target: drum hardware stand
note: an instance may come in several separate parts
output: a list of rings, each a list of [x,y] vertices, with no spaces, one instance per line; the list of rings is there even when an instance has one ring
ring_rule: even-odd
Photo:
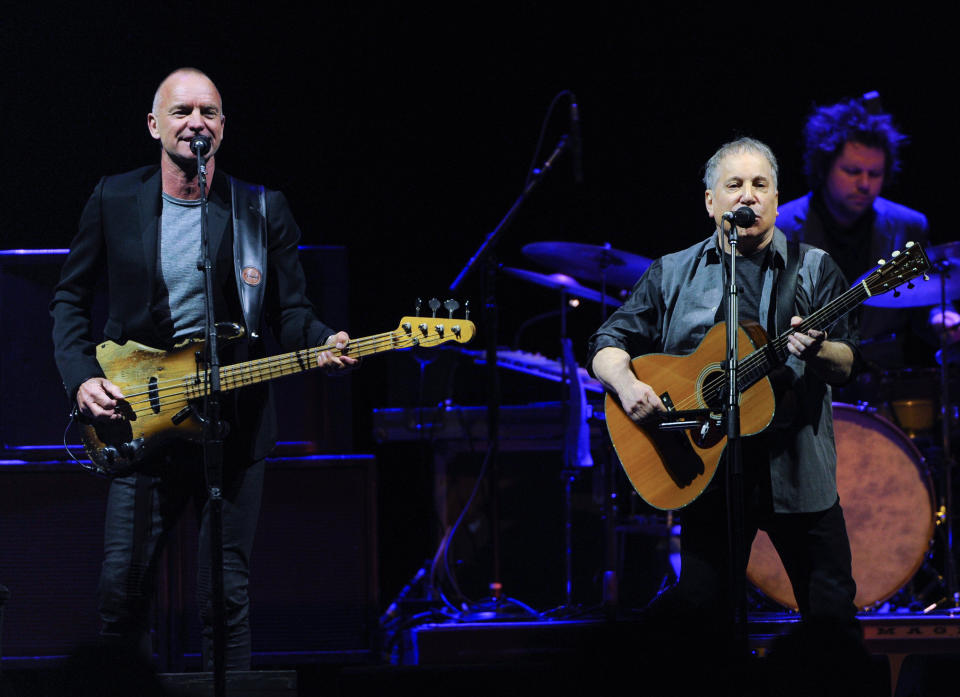
[[[923,561],[920,569],[930,576],[929,580],[918,590],[916,588],[917,579],[915,574],[914,578],[910,581],[914,589],[911,594],[914,601],[922,603],[925,597],[928,597],[934,589],[938,590],[937,595],[940,599],[925,607],[921,610],[925,614],[932,612],[947,599],[941,595],[942,591],[945,587],[945,579],[938,569],[931,562],[929,557]],[[938,517],[942,517],[942,510],[938,513]]]
[[[599,246],[560,242],[535,242],[524,246],[523,253],[540,263],[576,277],[583,277],[600,283],[601,289],[596,299],[601,305],[600,325],[607,319],[608,308],[618,306],[621,302],[607,295],[607,291],[613,281],[620,287],[632,287],[652,262],[642,257],[613,249],[609,242]],[[608,616],[615,614],[619,602],[617,585],[619,551],[616,522],[617,508],[616,480],[619,464],[609,442],[605,439],[603,456],[594,476],[594,493],[602,488],[605,552],[603,567],[603,604]],[[605,417],[603,410],[598,410],[589,418],[594,422],[603,422]],[[554,313],[544,313],[524,323],[516,336],[531,323]],[[576,295],[577,289],[571,286],[567,292]]]
[[[561,295],[561,310],[562,382],[566,390],[563,401],[564,409],[564,447],[562,476],[564,484],[564,532],[565,604],[562,608],[573,609],[572,520],[572,487],[582,470],[595,464],[590,453],[590,441],[583,387],[578,374],[578,365],[574,357],[571,340],[566,336],[566,320],[567,294],[564,290]],[[610,443],[602,460],[600,475],[603,488],[603,506],[602,510],[604,545],[601,606],[607,619],[615,619],[619,604],[615,524],[616,508],[615,476],[616,468]],[[604,290],[601,294],[601,325],[606,318],[606,283],[601,281]]]
[[[498,266],[495,256],[495,249],[503,233],[513,221],[528,196],[551,169],[558,158],[569,146],[570,136],[564,133],[560,138],[550,155],[539,168],[535,167],[531,169],[521,193],[498,224],[487,236],[474,255],[460,272],[448,289],[452,292],[458,292],[466,278],[479,266],[483,269],[484,324],[486,332],[486,359],[488,379],[487,402],[488,455],[489,461],[491,534],[493,550],[493,578],[489,584],[491,596],[479,604],[490,607],[495,611],[503,605],[500,563],[499,478],[498,464],[499,440],[499,411],[501,399],[497,360],[498,317],[495,283]]]
[[[954,464],[951,448],[951,433],[953,417],[950,407],[946,349],[947,345],[946,309],[946,285],[950,270],[950,261],[948,257],[934,263],[940,279],[941,292],[940,297],[941,323],[940,400],[942,447],[943,451],[944,489],[944,500],[942,504],[945,513],[946,531],[946,553],[945,565],[946,597],[943,601],[949,614],[954,615],[960,613],[960,591],[957,584],[957,572],[953,541],[953,526],[954,518],[952,480]]]
[[[564,581],[565,608],[573,608],[573,556],[572,488],[583,468],[594,466],[590,451],[590,443],[584,391],[578,372],[578,364],[574,358],[572,342],[566,335],[566,312],[567,294],[564,290],[561,294],[561,340],[562,358],[561,367],[562,385],[565,391],[562,402],[563,450],[563,462],[562,473],[564,488]]]
[[[616,516],[617,512],[616,475],[617,468],[612,443],[607,440],[604,456],[601,461],[603,489],[603,506],[602,513],[603,521],[604,555],[601,604],[608,619],[615,618],[619,608],[618,548],[616,542]],[[607,294],[607,264],[601,268],[600,278],[601,294],[601,325],[606,321],[608,313]],[[610,244],[606,243],[604,248],[610,248]]]

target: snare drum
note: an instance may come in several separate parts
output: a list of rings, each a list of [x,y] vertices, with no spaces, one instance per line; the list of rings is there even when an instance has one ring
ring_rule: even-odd
[[[850,384],[834,389],[834,400],[868,405],[902,429],[909,437],[915,438],[919,435],[929,435],[936,426],[939,414],[940,374],[937,368],[913,367],[861,373]]]
[[[857,586],[855,604],[860,610],[890,598],[911,579],[922,563],[933,537],[935,520],[932,484],[920,453],[908,437],[888,420],[868,410],[840,403],[833,404],[833,411],[837,452],[837,484],[851,546],[853,575]],[[746,577],[766,595],[785,607],[798,609],[789,578],[776,551],[766,532],[760,531],[753,544]]]
[[[881,375],[880,403],[876,405],[882,414],[899,426],[909,437],[914,438],[919,434],[931,432],[937,421],[940,387],[940,374],[937,368],[906,368],[884,371]]]

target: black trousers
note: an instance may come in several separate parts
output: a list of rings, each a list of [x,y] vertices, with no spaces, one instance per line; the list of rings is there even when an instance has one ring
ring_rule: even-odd
[[[831,507],[821,512],[792,514],[764,512],[749,504],[745,506],[744,543],[747,554],[759,528],[768,533],[785,566],[804,620],[849,624],[855,621],[856,608],[854,604],[856,588],[851,571],[851,553],[841,506],[838,499]],[[680,591],[691,608],[708,612],[730,602],[725,494],[721,489],[707,493],[682,512],[681,562]]]
[[[202,627],[202,651],[205,670],[213,670],[213,639],[210,567],[209,502],[206,491],[201,450],[190,446],[177,446],[159,463],[143,472],[113,479],[109,491],[105,530],[105,552],[99,588],[102,636],[136,643],[149,652],[149,611],[155,588],[157,564],[165,540],[192,500],[196,508],[200,527],[197,589]],[[249,563],[260,506],[265,462],[260,460],[247,467],[225,467],[223,494],[223,537],[225,609],[227,630],[226,667],[231,670],[249,670],[251,648],[248,587]]]
[[[856,586],[852,577],[850,544],[839,499],[824,511],[785,515],[773,512],[768,461],[764,441],[756,440],[744,448],[744,552],[739,571],[745,571],[749,549],[758,529],[766,529],[783,560],[804,619],[796,628],[772,642],[766,661],[755,662],[739,641],[735,641],[735,599],[730,588],[731,571],[727,527],[726,463],[721,463],[713,483],[697,500],[681,510],[681,565],[679,581],[654,599],[643,612],[638,637],[632,637],[609,655],[620,659],[616,664],[634,666],[639,654],[659,677],[649,693],[680,695],[729,694],[760,695],[877,695],[876,684],[854,604]]]
[[[751,545],[759,528],[768,533],[782,560],[789,577],[804,621],[838,627],[855,635],[860,633],[855,604],[856,586],[852,576],[850,544],[839,499],[827,510],[810,513],[774,513],[770,491],[769,467],[761,449],[745,449],[743,490],[744,512],[744,553],[740,572],[744,572]],[[723,630],[728,622],[734,601],[730,587],[730,561],[727,526],[726,461],[718,469],[714,483],[696,500],[681,511],[681,571],[678,583],[654,602],[662,611],[693,617],[697,622]]]

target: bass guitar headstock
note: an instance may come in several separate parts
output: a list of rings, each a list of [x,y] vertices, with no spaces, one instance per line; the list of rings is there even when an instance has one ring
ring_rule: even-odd
[[[465,308],[465,318],[459,319],[454,317],[454,313],[460,306],[456,300],[448,299],[442,305],[447,311],[447,317],[437,317],[437,311],[442,304],[434,297],[428,303],[432,313],[431,317],[419,316],[421,303],[418,298],[416,309],[418,315],[403,317],[398,327],[393,333],[394,341],[399,342],[401,346],[418,347],[429,347],[452,341],[463,344],[472,340],[476,333],[475,324],[469,320],[469,303]]]

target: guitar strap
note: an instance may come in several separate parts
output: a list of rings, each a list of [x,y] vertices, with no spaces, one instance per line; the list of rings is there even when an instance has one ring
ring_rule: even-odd
[[[235,274],[244,323],[250,339],[258,339],[266,284],[267,237],[265,191],[263,186],[251,184],[230,177],[233,225]]]
[[[789,328],[790,319],[795,313],[796,288],[800,262],[800,245],[798,241],[794,240],[787,243],[787,258],[785,267],[778,281],[777,303],[775,313],[775,331],[771,332],[771,336],[776,336]]]
[[[775,394],[777,407],[768,432],[773,432],[791,427],[797,414],[796,396],[791,387],[791,373],[782,365],[785,358],[777,355],[773,348],[773,339],[789,328],[791,316],[803,311],[796,307],[796,293],[801,257],[799,241],[787,241],[787,257],[784,268],[777,279],[776,305],[769,323],[768,336],[772,339],[767,344],[768,354],[773,364],[780,365],[768,375]]]

